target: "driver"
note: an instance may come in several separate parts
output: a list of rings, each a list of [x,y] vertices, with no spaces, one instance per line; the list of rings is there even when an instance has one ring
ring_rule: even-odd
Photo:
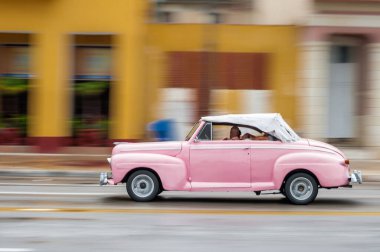
[[[264,132],[263,131],[263,135],[259,136],[251,135],[253,134],[246,133],[242,136],[241,137],[241,132],[239,128],[240,127],[234,126],[230,128],[230,136],[229,138],[225,138],[222,140],[268,140],[270,139],[268,134]]]
[[[241,133],[240,129],[236,126],[232,126],[234,127],[231,127],[230,132],[230,136],[229,138],[225,138],[222,140],[241,140]]]

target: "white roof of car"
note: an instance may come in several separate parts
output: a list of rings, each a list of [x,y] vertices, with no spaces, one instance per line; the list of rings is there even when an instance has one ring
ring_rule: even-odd
[[[251,126],[259,129],[279,139],[284,142],[292,142],[297,141],[301,138],[292,130],[279,113],[261,113],[259,114],[233,114],[214,116],[210,116],[202,117],[202,120],[209,122],[220,123],[225,123],[241,125]]]

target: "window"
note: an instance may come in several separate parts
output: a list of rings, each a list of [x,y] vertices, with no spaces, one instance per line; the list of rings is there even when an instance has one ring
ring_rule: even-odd
[[[240,132],[240,137],[245,136],[243,135],[248,136],[248,134],[252,136],[258,137],[263,135],[263,134],[256,130],[252,128],[242,126],[238,126],[223,124],[214,124],[212,128],[212,133],[213,139],[214,141],[223,140],[227,140],[231,138],[230,133],[230,132],[232,128],[233,127],[237,128]]]
[[[31,51],[28,34],[5,34],[1,34],[2,41],[0,41],[0,145],[18,145],[27,144],[28,109],[29,89],[30,78],[33,76],[30,69]],[[4,42],[11,42],[12,43],[1,43]]]
[[[210,22],[210,23],[214,24],[218,24],[223,22],[222,14],[220,13],[215,12],[211,12],[210,14],[209,12]]]
[[[173,13],[169,11],[157,11],[156,14],[156,21],[160,23],[168,23],[173,22]]]
[[[332,63],[351,63],[356,61],[355,49],[357,49],[353,46],[341,45],[333,45],[331,51],[331,59]]]
[[[261,140],[278,141],[278,139],[271,135],[256,128],[247,126],[237,125],[222,123],[206,123],[203,127],[198,134],[197,139],[201,141],[212,141],[235,140]],[[195,130],[199,125],[195,125],[186,138],[187,141],[191,136]]]
[[[184,88],[198,88],[211,76],[216,79],[214,88],[228,89],[232,89],[236,90],[245,89],[265,90],[269,89],[268,82],[269,79],[267,75],[270,54],[266,53],[247,53],[225,52],[191,52],[176,51],[172,52],[168,52],[168,87]]]
[[[198,136],[198,140],[205,141],[213,140],[212,139],[212,127],[211,123],[206,123],[201,131],[199,132]]]
[[[274,137],[260,130],[253,127],[238,125],[218,123],[215,124],[207,123],[201,131],[198,136],[199,140],[207,141],[212,140],[212,141],[233,140],[265,140],[274,141],[279,140]]]
[[[74,72],[72,85],[74,90],[73,94],[74,98],[72,125],[72,130],[74,139],[73,144],[81,146],[102,146],[107,145],[109,118],[109,99],[112,77],[113,58],[112,35],[84,35],[80,34],[73,37],[74,44],[73,45],[74,53],[73,58]]]

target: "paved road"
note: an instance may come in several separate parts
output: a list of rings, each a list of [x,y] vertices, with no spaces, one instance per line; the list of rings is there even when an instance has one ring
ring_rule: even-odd
[[[164,192],[157,201],[149,203],[137,203],[130,200],[126,194],[123,186],[109,187],[99,187],[95,185],[76,185],[54,184],[54,179],[45,179],[41,178],[35,181],[14,181],[0,184],[0,251],[140,251],[266,251],[380,251],[380,184],[365,184],[352,189],[322,190],[314,204],[306,206],[289,205],[281,195],[263,195],[259,196],[249,193],[198,193]]]

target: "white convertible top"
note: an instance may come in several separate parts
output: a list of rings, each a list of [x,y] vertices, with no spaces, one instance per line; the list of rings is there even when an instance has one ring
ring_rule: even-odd
[[[260,113],[256,114],[233,114],[214,116],[210,116],[202,117],[202,120],[209,122],[220,123],[227,123],[240,125],[251,126],[259,129],[279,139],[284,142],[291,142],[298,141],[300,138],[289,126],[283,119],[279,113]]]

